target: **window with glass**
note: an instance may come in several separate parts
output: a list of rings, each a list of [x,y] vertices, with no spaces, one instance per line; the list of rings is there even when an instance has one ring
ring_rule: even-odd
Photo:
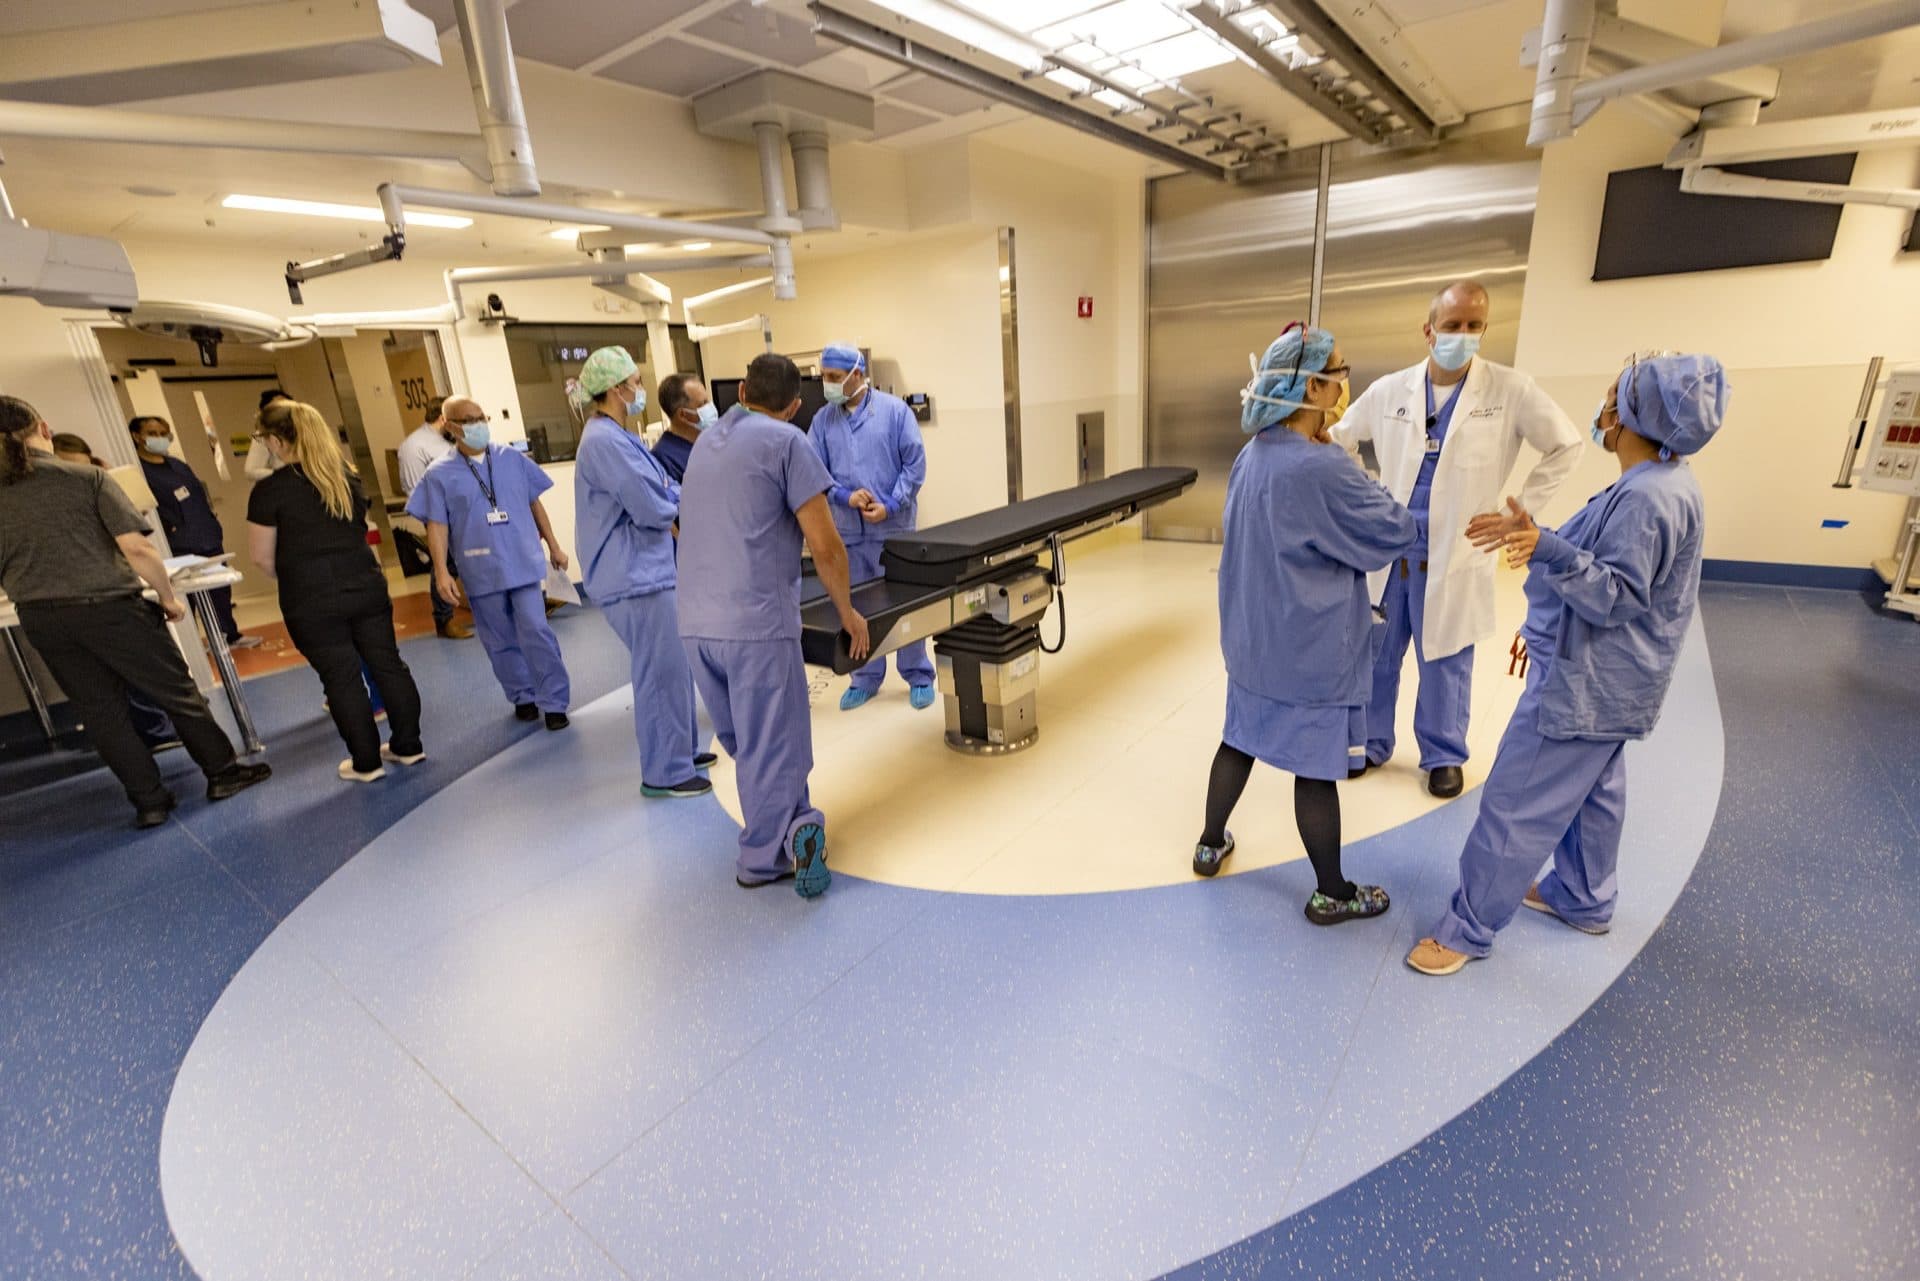
[[[701,374],[699,350],[688,336],[684,325],[669,326],[678,369],[658,370],[651,365],[646,328],[640,325],[550,324],[512,322],[503,327],[532,457],[540,463],[567,462],[575,457],[579,436],[588,415],[570,402],[568,393],[590,353],[604,346],[622,346],[634,358],[648,395],[649,418],[657,401],[658,380],[674,372]]]

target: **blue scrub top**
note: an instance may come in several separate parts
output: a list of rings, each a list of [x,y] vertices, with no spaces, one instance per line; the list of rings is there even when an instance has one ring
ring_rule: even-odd
[[[899,398],[871,388],[856,409],[829,404],[814,415],[807,431],[814,452],[833,477],[829,500],[837,530],[847,542],[875,542],[916,528],[917,494],[926,480],[926,456],[921,434],[911,409]],[[890,512],[886,520],[873,524],[845,504],[853,491],[865,488],[880,498]]]
[[[1414,514],[1419,530],[1419,546],[1427,545],[1428,516],[1432,484],[1455,406],[1466,381],[1464,377],[1454,384],[1443,403],[1436,412],[1433,386],[1430,373],[1424,379],[1426,400],[1427,440],[1433,442],[1424,451],[1420,468],[1406,506]]]
[[[666,474],[676,485],[684,481],[685,471],[694,443],[666,429],[652,447],[652,454]]]
[[[802,535],[794,512],[832,487],[833,479],[810,448],[806,435],[791,425],[754,412],[730,414],[703,431],[692,452],[682,496],[678,602],[680,636],[688,638],[745,641],[798,639],[800,633],[799,588]]]
[[[673,525],[678,515],[679,488],[640,439],[603,414],[592,417],[582,433],[575,460],[576,544],[581,558],[586,589],[594,602],[603,604],[664,591],[675,586]]]
[[[215,555],[223,551],[223,529],[211,505],[205,486],[188,465],[180,459],[169,456],[157,464],[140,458],[145,478],[156,499],[156,508],[170,547],[175,554]]]
[[[1654,727],[1697,602],[1704,534],[1704,509],[1698,483],[1686,462],[1637,464],[1557,530],[1543,529],[1526,584],[1528,612],[1522,632],[1534,661],[1546,667],[1540,678],[1538,731],[1549,738],[1610,741],[1645,737]]]
[[[465,591],[472,596],[487,595],[545,582],[548,564],[532,514],[532,502],[554,483],[530,457],[504,445],[490,444],[484,456],[470,459],[457,449],[431,465],[409,499],[406,511],[417,519],[447,525],[449,549]],[[490,525],[486,518],[490,507],[485,488],[492,487],[498,508],[508,514],[507,524]]]
[[[1279,425],[1256,434],[1239,452],[1229,476],[1218,590],[1222,647],[1229,673],[1236,683],[1270,699],[1304,706],[1354,706],[1366,702],[1371,684],[1371,611],[1364,576],[1403,555],[1418,533],[1412,516],[1337,446],[1316,444]]]

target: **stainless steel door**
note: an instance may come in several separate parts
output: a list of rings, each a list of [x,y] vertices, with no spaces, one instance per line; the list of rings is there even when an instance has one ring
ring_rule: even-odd
[[[1152,182],[1149,200],[1148,377],[1145,449],[1148,464],[1194,466],[1201,479],[1187,494],[1146,514],[1148,537],[1218,541],[1227,474],[1241,444],[1238,392],[1248,381],[1247,352],[1259,353],[1287,324],[1309,313],[1318,150],[1297,157],[1299,168],[1271,185],[1240,188],[1189,175]],[[1495,362],[1513,361],[1539,170],[1519,131],[1474,137],[1425,151],[1366,153],[1342,144],[1333,152],[1320,323],[1338,337],[1357,394],[1379,375],[1414,364],[1426,351],[1421,330],[1432,295],[1454,278],[1480,278],[1492,295],[1491,326],[1482,351]]]
[[[1199,471],[1199,482],[1182,496],[1145,513],[1147,537],[1218,542],[1228,472],[1241,444],[1239,391],[1248,381],[1247,353],[1260,353],[1288,323],[1308,316],[1317,179],[1317,152],[1305,158],[1301,169],[1267,185],[1241,187],[1186,174],[1150,184],[1148,254],[1148,400],[1144,442],[1147,465],[1189,466]]]
[[[1539,157],[1525,148],[1523,131],[1458,140],[1428,152],[1383,154],[1334,160],[1328,205],[1328,237],[1320,323],[1335,334],[1352,371],[1351,388],[1356,396],[1376,378],[1426,358],[1422,329],[1433,294],[1455,279],[1469,276],[1484,283],[1491,296],[1490,325],[1481,350],[1489,360],[1511,365],[1516,347],[1532,220],[1539,184]]]

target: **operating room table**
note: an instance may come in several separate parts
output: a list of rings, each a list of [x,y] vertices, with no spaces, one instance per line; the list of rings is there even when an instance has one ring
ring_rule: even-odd
[[[1064,544],[1119,523],[1192,487],[1198,476],[1191,468],[1142,468],[886,540],[882,557],[883,577],[853,585],[853,606],[868,622],[872,647],[868,661],[920,640],[932,639],[946,714],[946,741],[957,750],[990,755],[1028,747],[1037,735],[1039,623],[1065,583]],[[813,579],[803,584],[802,643],[805,662],[845,674],[857,669],[833,604]]]

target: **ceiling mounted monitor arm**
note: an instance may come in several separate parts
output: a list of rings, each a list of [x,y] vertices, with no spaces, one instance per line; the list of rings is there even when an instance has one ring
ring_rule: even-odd
[[[1535,146],[1566,137],[1606,102],[1618,98],[1673,89],[1841,45],[1879,36],[1920,24],[1920,0],[1889,0],[1883,3],[1820,19],[1791,29],[1769,33],[1619,72],[1579,84],[1571,92],[1571,112],[1561,117],[1559,85],[1548,81],[1546,57],[1542,57],[1529,140]],[[1587,32],[1592,37],[1592,0],[1547,0],[1548,19],[1580,8],[1587,11]],[[1542,26],[1556,30],[1565,29],[1548,20]]]
[[[291,304],[303,305],[302,284],[310,280],[381,262],[401,260],[405,249],[405,229],[404,210],[396,188],[391,184],[382,184],[378,190],[378,196],[388,229],[379,244],[303,262],[289,262],[286,267],[285,280]]]
[[[1872,188],[1729,173],[1723,166],[1888,148],[1908,148],[1920,143],[1920,107],[1900,110],[1727,127],[1704,127],[1678,143],[1666,159],[1666,168],[1681,170],[1681,191],[1699,194],[1787,200],[1826,204],[1863,204],[1920,209],[1920,189]]]

